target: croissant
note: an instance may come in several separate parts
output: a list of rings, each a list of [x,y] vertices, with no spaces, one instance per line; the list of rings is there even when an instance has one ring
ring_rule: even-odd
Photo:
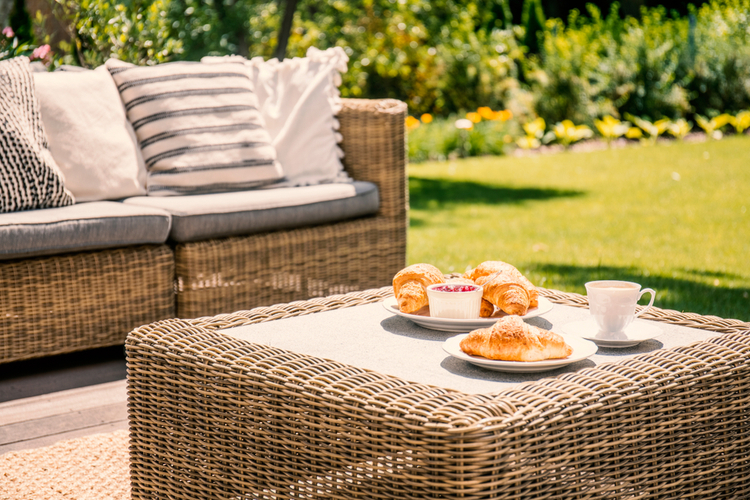
[[[483,286],[483,298],[500,309],[504,312],[511,315],[525,315],[530,305],[528,293],[515,277],[503,272],[499,272],[486,276],[481,276],[476,280],[476,284]]]
[[[538,307],[538,291],[534,285],[516,268],[510,264],[500,261],[485,261],[474,269],[464,274],[463,277],[475,281],[480,277],[487,276],[496,272],[504,272],[514,276],[527,291],[529,298],[529,307]]]
[[[426,287],[432,284],[445,283],[443,274],[435,267],[429,264],[421,263],[419,264],[414,264],[403,269],[396,274],[393,279],[394,292],[401,312],[408,313],[414,313],[429,303],[426,291]]]
[[[470,332],[459,344],[462,351],[470,355],[476,355],[495,360],[526,362],[566,358],[572,354],[573,350],[560,335],[524,322],[521,318],[514,316],[507,316],[502,318],[491,327]]]
[[[484,298],[482,298],[480,305],[480,318],[488,318],[493,315],[495,310],[495,306],[491,302]]]
[[[480,305],[480,317],[484,318],[488,318],[493,315],[495,310],[495,306],[490,302],[482,297]],[[446,283],[454,283],[473,284],[477,284],[472,280],[467,278],[461,277],[455,278],[450,278],[446,280]]]

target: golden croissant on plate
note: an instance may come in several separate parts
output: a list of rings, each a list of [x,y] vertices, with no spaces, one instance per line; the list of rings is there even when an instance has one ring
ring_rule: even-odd
[[[429,264],[419,263],[407,267],[398,272],[393,279],[394,292],[399,306],[399,310],[404,313],[414,313],[423,307],[428,304],[428,300],[426,287],[432,284],[445,283],[444,275],[435,267]]]
[[[512,315],[517,315],[521,316],[526,314],[530,306],[529,294],[516,277],[508,273],[497,272],[486,276],[480,276],[475,282],[483,287],[483,298],[506,313]]]
[[[470,355],[475,355],[494,360],[531,362],[549,359],[561,359],[566,358],[572,354],[573,350],[560,335],[545,329],[526,323],[517,316],[506,316],[497,321],[492,327],[473,331],[466,336],[459,344],[462,351]]]
[[[474,269],[465,273],[463,277],[477,282],[478,278],[500,272],[508,274],[517,280],[527,291],[529,298],[529,307],[533,308],[538,306],[538,291],[534,285],[516,268],[510,264],[500,261],[485,261]]]

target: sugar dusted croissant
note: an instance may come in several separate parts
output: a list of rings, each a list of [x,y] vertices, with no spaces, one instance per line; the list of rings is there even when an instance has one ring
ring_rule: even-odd
[[[538,291],[534,285],[516,268],[510,264],[500,261],[485,261],[474,269],[464,274],[462,278],[470,279],[476,282],[478,278],[498,272],[502,272],[507,273],[516,278],[521,285],[526,289],[529,297],[529,307],[538,307]]]
[[[435,267],[429,264],[421,263],[419,264],[414,264],[403,269],[396,274],[393,279],[394,292],[401,312],[408,313],[414,313],[429,303],[426,291],[426,287],[432,284],[445,283],[443,274]]]
[[[530,303],[528,293],[515,276],[508,273],[499,272],[486,276],[481,276],[476,280],[476,284],[483,286],[483,298],[506,313],[512,315],[525,315],[528,310]]]
[[[461,350],[470,355],[475,355],[495,360],[529,362],[550,359],[559,359],[566,358],[572,354],[573,350],[560,335],[524,322],[521,318],[514,316],[506,316],[497,321],[492,327],[473,331],[460,341]]]

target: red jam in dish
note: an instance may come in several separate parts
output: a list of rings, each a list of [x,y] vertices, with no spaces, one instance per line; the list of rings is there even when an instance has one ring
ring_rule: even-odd
[[[476,285],[460,284],[447,284],[431,288],[433,291],[442,292],[471,292],[476,291],[478,287]]]

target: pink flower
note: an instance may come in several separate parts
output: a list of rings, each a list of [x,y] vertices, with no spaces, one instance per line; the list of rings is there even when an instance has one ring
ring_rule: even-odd
[[[45,60],[49,55],[51,51],[50,45],[46,44],[34,49],[30,57],[30,60]]]
[[[5,37],[9,38],[13,38],[15,34],[13,30],[10,26],[3,28],[2,33]]]

